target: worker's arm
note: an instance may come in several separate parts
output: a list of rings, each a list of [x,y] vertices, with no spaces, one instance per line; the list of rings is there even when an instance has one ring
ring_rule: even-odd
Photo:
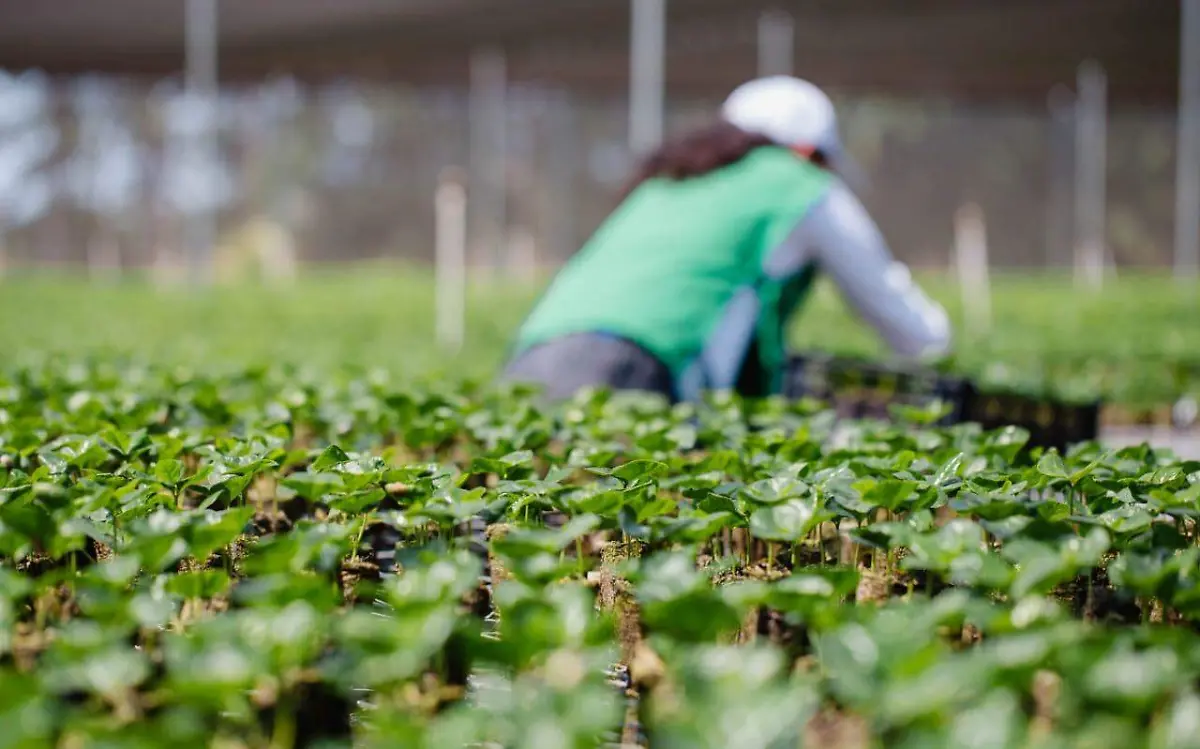
[[[950,324],[942,307],[927,297],[912,280],[907,266],[895,260],[877,226],[856,196],[841,181],[835,181],[828,194],[805,215],[783,244],[769,258],[766,270],[776,278],[797,272],[810,262],[815,262],[821,271],[829,275],[856,311],[879,332],[895,353],[909,357],[935,357],[948,352],[951,341]]]

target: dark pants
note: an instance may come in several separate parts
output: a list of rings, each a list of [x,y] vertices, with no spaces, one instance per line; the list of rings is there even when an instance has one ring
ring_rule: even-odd
[[[502,380],[534,384],[541,387],[544,396],[554,400],[567,400],[584,387],[605,387],[611,390],[635,390],[661,394],[672,402],[676,401],[674,382],[670,370],[656,357],[640,346],[626,339],[602,333],[582,333],[564,336],[527,349],[508,363],[502,375]]]

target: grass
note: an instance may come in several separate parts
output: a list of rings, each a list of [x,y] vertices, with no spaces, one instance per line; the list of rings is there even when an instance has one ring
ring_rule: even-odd
[[[126,355],[149,361],[215,370],[267,360],[316,368],[379,368],[408,375],[488,377],[503,360],[512,334],[535,299],[542,282],[478,281],[470,287],[464,351],[455,355],[439,351],[434,342],[434,295],[431,275],[424,269],[372,266],[342,271],[311,271],[294,285],[276,288],[247,284],[200,290],[176,289],[157,291],[136,280],[104,284],[54,276],[10,277],[0,283],[0,351],[18,360],[48,353]],[[1151,405],[1200,391],[1200,327],[1200,295],[1191,296],[1161,276],[1125,276],[1097,294],[1076,290],[1067,278],[1051,276],[999,276],[994,281],[992,330],[977,336],[965,330],[957,287],[943,276],[929,275],[922,280],[933,296],[947,306],[956,330],[956,367],[984,381],[1039,390],[1101,393],[1126,404]],[[796,319],[791,336],[795,346],[883,358],[887,353],[871,329],[855,320],[827,281],[822,283],[810,306]],[[1180,362],[1194,368],[1190,374],[1171,369]]]

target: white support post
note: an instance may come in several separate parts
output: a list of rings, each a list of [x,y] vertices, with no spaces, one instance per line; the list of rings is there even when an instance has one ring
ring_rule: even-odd
[[[1095,61],[1087,61],[1079,66],[1076,110],[1075,195],[1076,242],[1076,281],[1095,289],[1102,287],[1106,262],[1106,226],[1107,80],[1103,68]]]
[[[466,190],[456,170],[448,170],[441,175],[435,196],[436,236],[435,240],[436,262],[436,339],[442,348],[454,354],[461,350],[465,336],[466,234]]]
[[[185,35],[186,39],[185,64],[186,91],[189,98],[200,103],[204,111],[203,124],[187,141],[193,158],[188,163],[197,164],[206,162],[211,165],[218,157],[217,85],[218,67],[218,0],[186,0]],[[204,207],[189,213],[184,229],[190,281],[197,283],[207,283],[212,276],[214,247],[217,240],[217,216],[215,207]]]
[[[1175,276],[1182,283],[1195,284],[1200,274],[1200,0],[1181,0],[1181,20],[1178,128],[1175,222]]]
[[[960,284],[964,312],[969,335],[976,339],[986,335],[991,326],[990,279],[984,212],[978,204],[969,203],[960,207],[955,216],[955,262]]]
[[[473,51],[470,62],[470,132],[469,163],[471,194],[471,242],[484,266],[496,270],[502,265],[507,234],[507,153],[508,149],[507,126],[507,60],[503,50],[496,47],[483,47]]]
[[[644,153],[658,146],[663,138],[665,94],[666,0],[631,0],[629,148],[635,154]]]
[[[784,75],[792,75],[794,68],[795,45],[794,36],[794,17],[786,11],[778,9],[770,9],[760,15],[758,23],[757,42],[758,59],[757,66],[759,76]]]

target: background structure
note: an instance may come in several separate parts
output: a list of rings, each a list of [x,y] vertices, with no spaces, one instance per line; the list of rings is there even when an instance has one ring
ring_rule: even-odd
[[[1200,212],[1200,102],[1200,96],[1195,48],[1197,0],[918,0],[758,1],[746,0],[137,0],[66,0],[38,5],[0,0],[0,245],[6,265],[86,264],[98,272],[195,262],[204,269],[247,246],[312,263],[388,257],[432,261],[435,244],[434,191],[447,168],[468,174],[470,262],[520,273],[562,262],[603,218],[637,153],[661,137],[710,116],[728,89],[759,72],[796,72],[830,89],[841,108],[847,145],[868,170],[873,188],[865,198],[900,257],[918,266],[941,267],[951,263],[955,212],[967,202],[983,207],[992,265],[1011,268],[1066,267],[1090,250],[1123,267],[1195,267],[1196,217]]]

